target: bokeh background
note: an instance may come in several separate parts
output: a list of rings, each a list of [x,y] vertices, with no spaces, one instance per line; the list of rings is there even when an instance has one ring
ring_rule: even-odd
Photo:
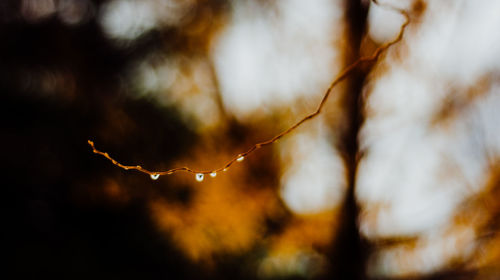
[[[322,113],[273,145],[260,150],[216,177],[197,182],[191,173],[178,173],[152,180],[146,174],[121,169],[93,153],[86,140],[93,140],[98,148],[125,164],[139,164],[154,171],[186,166],[199,169],[216,169],[236,154],[284,130],[315,109],[334,76],[361,55],[367,55],[396,36],[405,18],[396,12],[367,1],[327,0],[306,1],[152,0],[6,0],[0,2],[0,72],[3,190],[3,243],[8,261],[4,273],[18,278],[141,279],[500,279],[500,238],[497,233],[500,209],[500,69],[499,2],[494,0],[466,1],[379,1],[408,11],[411,21],[403,39],[375,62],[364,64],[335,89]]]

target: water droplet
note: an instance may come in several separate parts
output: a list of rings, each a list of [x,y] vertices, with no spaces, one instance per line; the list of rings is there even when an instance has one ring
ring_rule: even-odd
[[[196,176],[196,180],[199,182],[203,181],[204,177],[204,174],[200,173],[197,173]]]
[[[240,162],[244,160],[244,156],[241,156],[237,158],[237,162]]]
[[[151,174],[150,176],[152,180],[157,180],[160,176],[160,174]]]
[[[225,168],[221,171],[226,172],[227,170],[227,168]]]
[[[211,178],[212,177],[216,177],[217,173],[215,172],[211,172],[213,173],[210,173]]]

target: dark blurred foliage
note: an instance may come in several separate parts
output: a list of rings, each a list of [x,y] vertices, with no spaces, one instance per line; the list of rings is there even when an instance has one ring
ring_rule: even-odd
[[[127,174],[92,154],[86,142],[91,137],[110,148],[112,153],[125,160],[168,164],[169,160],[197,141],[193,132],[181,121],[175,108],[161,108],[146,99],[133,100],[121,93],[120,85],[126,65],[158,45],[156,38],[162,34],[150,34],[130,48],[121,48],[112,44],[103,34],[94,17],[87,22],[77,26],[64,25],[57,17],[52,16],[34,23],[26,20],[20,15],[20,1],[2,1],[0,5],[0,80],[2,137],[1,135],[3,182],[2,204],[6,210],[4,214],[2,248],[8,262],[2,278],[30,279],[45,277],[71,279],[154,279],[199,278],[200,272],[169,245],[168,241],[154,229],[145,207],[144,197],[155,191],[149,178],[131,173]],[[103,200],[101,196],[81,196],[110,176],[121,179],[129,190],[144,194],[135,197],[132,202],[118,205]],[[102,1],[96,1],[92,4],[98,7]],[[134,189],[139,185],[143,188],[141,192]],[[207,278],[219,278],[216,274]]]

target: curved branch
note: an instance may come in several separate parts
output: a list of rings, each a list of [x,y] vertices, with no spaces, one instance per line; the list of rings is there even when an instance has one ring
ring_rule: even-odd
[[[236,155],[222,166],[218,168],[210,170],[197,170],[186,167],[180,167],[162,171],[154,171],[146,169],[139,165],[125,165],[112,158],[108,153],[96,149],[93,141],[88,140],[88,143],[91,147],[94,153],[102,156],[108,159],[115,165],[125,170],[135,170],[150,175],[152,179],[156,179],[161,175],[169,175],[178,172],[187,172],[199,175],[202,174],[209,174],[214,177],[218,172],[225,171],[229,168],[236,162],[242,161],[244,158],[263,147],[274,143],[283,137],[292,132],[304,123],[320,114],[335,86],[347,77],[362,63],[376,61],[381,54],[387,50],[393,45],[401,41],[405,30],[410,22],[409,14],[404,10],[393,7],[384,3],[382,4],[375,0],[371,1],[377,5],[396,11],[405,17],[405,21],[402,25],[396,38],[378,47],[371,55],[361,57],[347,67],[337,75],[325,92],[316,110],[309,114],[287,129],[268,140],[254,144],[251,148],[246,151]]]

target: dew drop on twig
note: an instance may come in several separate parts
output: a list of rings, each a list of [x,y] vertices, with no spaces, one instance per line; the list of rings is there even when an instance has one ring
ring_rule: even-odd
[[[204,174],[200,173],[197,173],[196,175],[196,179],[198,182],[202,182],[204,178]]]

